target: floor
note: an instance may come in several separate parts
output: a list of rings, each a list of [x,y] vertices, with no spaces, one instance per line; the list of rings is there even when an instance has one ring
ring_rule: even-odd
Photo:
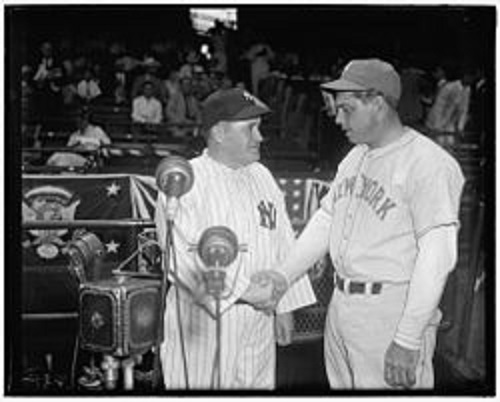
[[[310,392],[314,394],[328,393],[330,391],[328,387],[323,361],[323,356],[322,341],[313,342],[290,346],[285,348],[279,348],[278,353],[278,374],[277,383],[279,388],[288,391],[293,391]],[[434,360],[435,378],[435,389],[433,393],[443,395],[483,395],[489,391],[483,382],[469,380],[463,377],[455,368],[451,367],[448,361],[439,355],[436,355]]]
[[[277,389],[279,393],[291,395],[301,394],[312,395],[324,395],[330,393],[323,363],[323,349],[322,340],[319,341],[300,343],[278,348],[277,361]],[[26,366],[43,378],[43,374],[46,370],[46,363],[43,356],[46,351],[53,350],[53,375],[66,384],[65,389],[67,389],[68,379],[74,348],[74,335],[77,329],[75,325],[65,325],[44,326],[43,336],[37,328],[25,328],[28,334],[38,334],[38,336],[27,339],[24,345],[24,358],[25,373],[26,377]],[[468,380],[460,376],[457,370],[451,366],[445,359],[437,355],[435,359],[435,393],[442,395],[484,395],[490,393],[483,383]],[[34,381],[25,383],[28,393],[38,393],[36,389],[38,385]],[[35,373],[30,379],[36,378]]]

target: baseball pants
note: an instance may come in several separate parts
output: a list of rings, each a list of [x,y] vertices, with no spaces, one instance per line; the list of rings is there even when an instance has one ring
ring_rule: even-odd
[[[336,288],[329,306],[326,322],[324,342],[325,364],[330,387],[334,389],[387,389],[392,388],[384,381],[384,360],[385,354],[395,334],[405,303],[408,286],[384,284],[380,294],[348,294]],[[417,381],[414,389],[433,389],[434,379],[432,360],[435,348],[437,328],[442,314],[438,311],[430,325],[426,328],[416,373]]]

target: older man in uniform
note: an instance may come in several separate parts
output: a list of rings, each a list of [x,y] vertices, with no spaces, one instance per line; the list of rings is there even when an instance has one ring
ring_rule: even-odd
[[[257,310],[250,304],[261,292],[269,297],[273,289],[271,282],[259,281],[258,272],[276,269],[290,251],[294,241],[294,235],[286,210],[283,194],[268,169],[259,163],[262,136],[259,129],[261,116],[270,112],[268,107],[240,88],[215,92],[205,101],[202,118],[207,147],[201,155],[191,161],[195,176],[193,188],[181,198],[175,222],[175,236],[179,278],[185,285],[176,292],[172,288],[167,295],[165,322],[165,341],[162,347],[162,364],[166,389],[183,389],[188,386],[195,389],[214,388],[213,367],[217,344],[215,319],[210,315],[210,298],[193,298],[203,286],[199,265],[193,253],[189,252],[190,244],[197,243],[205,229],[215,226],[226,226],[235,233],[240,243],[246,245],[247,252],[240,252],[235,261],[226,268],[226,295],[221,302],[221,338],[220,387],[224,389],[272,389],[275,385],[276,336],[282,344],[290,343],[291,317],[290,311],[315,302],[315,297],[307,277],[300,280],[288,291],[279,305],[275,316]],[[160,193],[157,204],[156,222],[161,245],[165,244],[166,228],[166,198]],[[175,307],[178,302],[181,314],[176,314]]]

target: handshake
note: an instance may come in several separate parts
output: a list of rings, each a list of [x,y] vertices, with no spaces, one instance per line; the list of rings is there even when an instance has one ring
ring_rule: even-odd
[[[250,304],[256,309],[262,311],[266,314],[272,314],[283,295],[285,294],[288,289],[288,282],[285,276],[280,272],[272,270],[264,270],[256,273],[250,278],[250,284],[241,298],[242,299]]]

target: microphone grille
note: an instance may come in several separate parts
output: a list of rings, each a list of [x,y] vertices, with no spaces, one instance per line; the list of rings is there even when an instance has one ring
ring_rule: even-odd
[[[162,160],[157,167],[155,175],[157,187],[168,196],[172,196],[179,197],[191,190],[194,180],[194,173],[190,162],[181,156],[171,155]]]
[[[213,266],[218,265],[224,267],[230,265],[236,258],[238,251],[238,241],[236,236],[232,230],[224,226],[215,226],[205,230],[202,235],[198,244],[198,254],[206,266]]]

